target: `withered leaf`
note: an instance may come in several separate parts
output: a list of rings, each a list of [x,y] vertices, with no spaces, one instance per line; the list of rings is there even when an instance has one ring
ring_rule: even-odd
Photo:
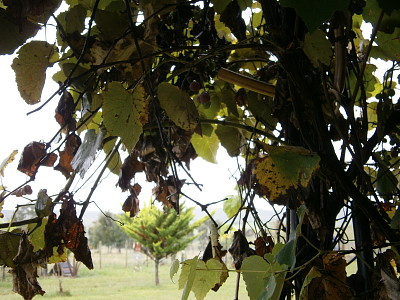
[[[130,182],[132,178],[134,178],[135,174],[139,172],[142,172],[144,169],[143,163],[138,160],[138,155],[134,152],[126,158],[122,166],[119,178],[118,184],[120,188],[124,191],[128,190],[130,186]]]
[[[75,106],[73,97],[72,96],[68,91],[64,91],[60,99],[55,111],[55,118],[61,127],[63,132],[66,133],[75,130],[76,126],[76,122],[73,116],[75,110]]]
[[[57,154],[53,153],[49,153],[41,160],[40,165],[47,166],[45,167],[50,167],[54,166],[55,163],[58,157]]]
[[[152,191],[156,199],[162,203],[167,207],[173,207],[177,212],[179,208],[179,192],[185,181],[186,180],[181,180],[175,179],[172,175],[166,180],[162,180]]]
[[[37,280],[38,277],[37,272],[37,268],[43,261],[43,259],[40,252],[33,252],[33,247],[29,241],[26,233],[23,233],[20,242],[18,252],[14,259],[13,259],[15,266],[11,271],[13,278],[13,291],[18,293],[26,299],[30,300],[36,295],[42,295],[46,292],[42,290],[42,289]]]
[[[249,244],[246,238],[243,234],[242,231],[239,230],[234,232],[234,236],[233,241],[231,246],[228,250],[231,254],[234,260],[235,267],[238,271],[241,267],[242,261],[247,257],[252,255],[256,255],[256,253],[254,249],[250,248]]]
[[[48,258],[53,255],[53,248],[64,245],[74,253],[76,260],[80,261],[86,265],[89,269],[93,269],[93,264],[87,238],[85,236],[84,226],[83,225],[76,215],[75,201],[70,196],[63,200],[59,218],[56,218],[55,214],[50,215],[48,222],[45,229],[45,250]]]
[[[59,151],[59,155],[60,157],[58,165],[54,168],[55,170],[60,171],[67,179],[71,176],[70,175],[73,170],[71,163],[78,149],[81,144],[81,140],[79,136],[74,133],[74,134],[69,135],[66,140],[65,147],[63,151]]]
[[[262,257],[267,253],[271,253],[273,249],[274,245],[274,243],[271,236],[263,237],[259,237],[254,241],[256,254]]]
[[[52,211],[52,200],[47,194],[47,190],[45,189],[41,189],[38,193],[38,197],[35,206],[35,211],[38,217],[42,218],[46,217],[50,215]]]
[[[134,195],[129,195],[122,206],[122,210],[130,213],[130,217],[135,217],[139,212],[140,211],[139,206],[139,199]]]
[[[13,195],[17,197],[21,197],[25,195],[29,195],[32,194],[32,189],[30,185],[26,185],[14,191],[12,194]]]
[[[24,148],[22,155],[20,159],[19,164],[17,169],[21,172],[31,177],[35,175],[39,166],[40,161],[46,156],[46,152],[45,145],[44,143],[37,142],[33,142],[29,144]]]

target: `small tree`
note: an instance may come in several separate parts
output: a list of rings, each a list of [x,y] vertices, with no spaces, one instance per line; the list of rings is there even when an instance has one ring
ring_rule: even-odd
[[[194,217],[193,208],[181,208],[179,216],[173,208],[168,208],[163,211],[152,204],[143,208],[135,219],[133,219],[126,215],[120,216],[125,225],[121,227],[126,234],[142,245],[142,252],[155,262],[155,284],[159,285],[159,264],[161,260],[177,253],[186,248],[189,243],[200,235],[194,235],[193,231],[206,221],[207,217],[202,218],[195,222],[191,223]]]
[[[93,246],[98,247],[100,240],[103,246],[104,245],[108,246],[109,248],[113,246],[120,250],[125,244],[127,238],[125,234],[119,229],[120,225],[116,222],[112,213],[106,212],[105,214],[100,216],[99,218],[89,230],[89,239]]]

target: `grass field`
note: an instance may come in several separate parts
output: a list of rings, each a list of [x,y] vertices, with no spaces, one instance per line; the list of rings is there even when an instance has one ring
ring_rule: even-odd
[[[140,263],[129,261],[126,267],[126,257],[124,253],[101,254],[102,266],[103,267],[99,268],[99,253],[93,253],[93,257],[95,264],[95,269],[90,271],[82,265],[79,270],[78,277],[74,278],[60,278],[52,276],[40,277],[39,282],[42,288],[46,292],[43,297],[39,295],[33,299],[51,299],[55,300],[78,299],[87,299],[100,300],[105,299],[120,300],[143,299],[150,300],[157,299],[170,300],[181,299],[182,290],[178,290],[177,278],[174,278],[175,283],[171,282],[169,275],[169,264],[161,265],[160,272],[160,286],[154,286],[154,267],[151,261],[141,261]],[[220,289],[217,293],[210,291],[207,295],[206,299],[230,300],[234,299],[234,292],[235,288],[236,274],[231,273],[227,281]],[[12,286],[11,277],[8,273],[5,281],[0,281],[0,300],[11,300],[22,299],[22,297],[12,292]],[[249,299],[242,281],[239,300]],[[64,294],[59,295],[60,287],[60,281]],[[192,293],[189,299],[195,299]]]

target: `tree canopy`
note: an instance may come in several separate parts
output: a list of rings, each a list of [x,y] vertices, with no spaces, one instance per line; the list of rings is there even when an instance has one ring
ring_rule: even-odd
[[[147,256],[155,262],[155,284],[159,285],[159,264],[162,259],[172,256],[183,250],[195,239],[200,235],[193,232],[208,219],[205,217],[194,222],[194,207],[188,208],[181,207],[179,216],[173,208],[168,208],[164,211],[153,205],[149,205],[142,209],[134,220],[126,215],[119,216],[123,224],[122,229],[128,236],[132,238],[142,246],[141,251]]]
[[[44,292],[37,283],[35,270],[27,268],[27,256],[31,265],[41,259],[49,261],[60,260],[68,247],[89,269],[93,267],[82,221],[95,189],[108,172],[114,173],[119,188],[129,194],[121,209],[133,217],[138,214],[141,187],[134,176],[143,172],[148,182],[154,182],[153,195],[156,200],[180,214],[180,198],[186,198],[208,213],[214,199],[204,203],[190,197],[190,189],[203,187],[190,173],[190,162],[198,157],[214,163],[220,145],[230,156],[241,158],[237,166],[238,197],[227,200],[224,205],[230,216],[229,225],[241,217],[242,229],[237,231],[229,251],[235,261],[235,267],[243,276],[251,299],[289,299],[292,293],[301,299],[359,297],[367,299],[398,299],[399,282],[394,267],[398,260],[399,226],[399,137],[400,111],[398,95],[400,48],[400,2],[395,0],[346,0],[330,1],[278,0],[206,0],[202,1],[162,0],[83,0],[19,1],[1,0],[0,5],[0,54],[16,54],[12,64],[22,99],[37,112],[50,101],[59,98],[55,116],[60,128],[50,141],[31,141],[23,150],[17,168],[30,178],[15,189],[3,189],[0,206],[11,198],[30,195],[29,184],[43,168],[50,167],[66,176],[66,184],[55,197],[48,197],[43,186],[34,201],[37,217],[21,221],[1,224],[0,242],[8,247],[0,248],[0,263],[13,268],[15,290],[27,299]],[[214,233],[211,256],[183,261],[179,283],[185,300],[192,289],[198,299],[204,298],[208,291],[223,283],[226,273],[231,270],[224,265],[218,238]],[[259,197],[277,211],[278,227],[275,231],[259,215],[253,202]],[[59,89],[48,99],[40,99],[48,68],[59,70],[52,79],[59,83]],[[87,199],[75,199],[74,181],[96,177]],[[54,21],[57,32],[53,40],[31,40],[41,28]],[[346,275],[346,260],[349,254],[357,254],[357,272],[351,276]],[[354,231],[353,250],[340,250],[338,243],[348,242],[346,231],[351,225]],[[106,157],[101,168],[94,170],[90,168],[97,157]],[[1,164],[0,173],[17,155],[16,150]],[[246,233],[251,227],[257,239],[248,243]],[[79,215],[75,212],[77,204],[82,205]],[[180,264],[174,264],[173,275]],[[30,224],[28,230],[19,226]]]

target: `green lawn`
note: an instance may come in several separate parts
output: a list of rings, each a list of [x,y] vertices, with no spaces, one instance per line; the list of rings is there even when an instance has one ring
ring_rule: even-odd
[[[40,277],[39,281],[42,287],[46,292],[43,298],[48,299],[60,300],[73,299],[91,299],[95,300],[106,299],[119,300],[144,299],[148,300],[157,299],[169,300],[176,299],[180,299],[182,291],[178,289],[177,282],[177,278],[174,278],[175,283],[171,282],[169,275],[169,264],[161,265],[160,274],[160,283],[159,287],[154,285],[154,268],[151,262],[132,265],[125,267],[123,254],[115,254],[102,255],[102,268],[96,268],[90,271],[82,265],[79,271],[79,276],[76,278],[64,278],[60,279],[52,276],[44,277]],[[207,295],[206,299],[230,300],[234,299],[234,291],[236,278],[236,274],[231,273],[227,281],[220,289],[217,293],[210,291]],[[5,281],[0,281],[0,300],[7,300],[22,299],[22,297],[12,292],[12,286],[11,277],[8,273]],[[248,299],[244,284],[242,281],[239,300]],[[65,294],[63,297],[58,294],[60,281]],[[33,299],[43,299],[40,295]],[[192,293],[189,299],[195,299]]]

